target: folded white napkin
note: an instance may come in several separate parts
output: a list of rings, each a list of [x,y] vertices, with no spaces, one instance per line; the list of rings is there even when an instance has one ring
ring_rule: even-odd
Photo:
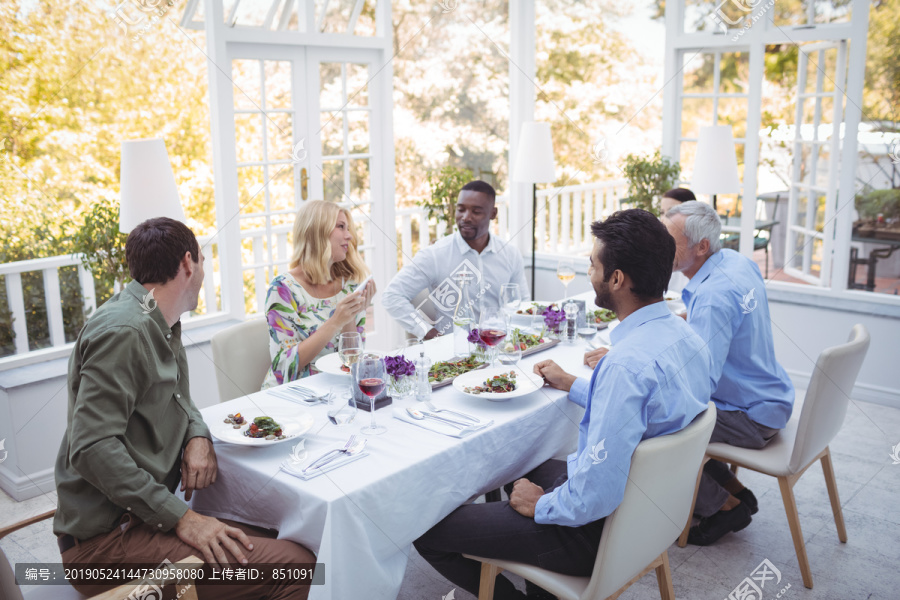
[[[303,469],[314,461],[309,461],[298,465],[289,460],[284,461],[281,466],[282,470],[305,481],[338,468],[349,463],[369,455],[366,450],[356,454],[350,455],[345,454],[339,457],[319,468],[312,469],[304,473]]]
[[[286,388],[294,388],[301,387],[314,393],[320,396],[325,396],[330,390],[329,386],[301,384],[292,381],[291,383],[280,386],[273,387],[266,390],[266,393],[282,399],[301,404],[309,404],[309,402],[305,402],[299,395]]]
[[[475,424],[462,429],[452,425],[428,418],[420,420],[415,419],[409,415],[404,407],[395,407],[392,411],[393,417],[402,421],[439,433],[453,437],[462,438],[467,436],[475,432],[488,427],[495,422],[492,420]],[[446,418],[463,422],[461,418],[449,414]]]

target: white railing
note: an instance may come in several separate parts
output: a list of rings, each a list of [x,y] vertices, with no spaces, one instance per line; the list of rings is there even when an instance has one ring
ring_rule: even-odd
[[[0,264],[0,274],[5,282],[5,291],[9,309],[11,313],[15,354],[0,358],[0,370],[62,356],[70,350],[71,342],[66,342],[59,268],[77,267],[79,288],[85,315],[90,315],[96,308],[96,293],[93,276],[81,263],[80,255],[71,254]],[[39,350],[30,350],[24,289],[22,283],[22,274],[41,271],[44,291],[50,346]],[[204,272],[203,297],[205,308],[204,317],[221,311],[217,301],[216,290],[218,275],[213,268],[213,252],[211,248],[204,255]],[[197,238],[202,247],[209,242],[209,238]],[[183,322],[191,320],[191,315],[184,315]]]
[[[590,225],[593,221],[604,218],[620,208],[620,199],[626,195],[627,185],[626,180],[611,180],[585,184],[537,190],[538,210],[536,222],[537,252],[557,255],[590,251],[592,244]],[[419,207],[396,210],[397,230],[401,248],[400,266],[414,255],[413,238],[417,239],[417,248],[426,246],[446,234],[446,223],[427,220],[427,210]],[[510,237],[508,216],[509,202],[507,196],[497,196],[498,218],[491,231],[506,240]],[[414,235],[412,224],[417,223],[418,232]]]
[[[536,220],[537,253],[544,253],[556,255],[589,252],[592,246],[590,226],[593,221],[600,220],[618,210],[620,206],[620,199],[626,195],[627,183],[624,179],[537,190],[538,209]]]

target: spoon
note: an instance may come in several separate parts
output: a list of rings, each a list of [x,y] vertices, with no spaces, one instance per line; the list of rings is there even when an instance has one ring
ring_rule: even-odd
[[[472,424],[465,424],[429,413],[425,413],[413,408],[407,408],[406,411],[413,419],[422,420],[428,418],[452,425],[462,430],[469,428]]]

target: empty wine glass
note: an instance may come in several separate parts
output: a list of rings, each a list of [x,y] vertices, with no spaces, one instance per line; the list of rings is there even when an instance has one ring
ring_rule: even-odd
[[[514,283],[509,283],[501,285],[500,297],[501,303],[507,315],[508,324],[512,318],[521,303],[521,296],[518,284]]]
[[[567,300],[567,289],[569,284],[574,278],[576,274],[574,263],[574,260],[570,258],[563,258],[559,260],[557,268],[557,278],[564,284],[565,296],[563,303]]]
[[[384,357],[375,353],[363,353],[356,364],[356,382],[361,392],[369,398],[371,418],[369,425],[361,429],[361,433],[369,435],[379,435],[385,432],[387,428],[376,423],[375,410],[375,398],[384,390],[386,383],[386,377]]]
[[[486,308],[482,313],[479,323],[479,338],[488,346],[491,355],[490,360],[490,367],[496,366],[496,362],[498,351],[498,345],[507,337],[507,324],[504,312],[498,307]]]

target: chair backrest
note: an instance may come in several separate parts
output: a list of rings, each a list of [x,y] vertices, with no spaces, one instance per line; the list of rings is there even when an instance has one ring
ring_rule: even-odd
[[[791,472],[797,472],[810,463],[831,441],[841,428],[848,408],[849,398],[870,343],[869,333],[861,323],[853,327],[847,343],[825,349],[819,356],[807,391],[799,420],[795,443],[788,467]]]
[[[591,580],[581,599],[607,598],[638,574],[669,547],[679,536],[689,515],[699,471],[716,419],[715,405],[710,401],[707,410],[696,417],[692,423],[679,432],[642,441],[635,449],[622,502],[610,516],[606,519]]]
[[[268,325],[264,317],[258,317],[228,328],[214,335],[211,340],[211,346],[220,399],[223,402],[259,391],[271,364],[269,345]]]
[[[24,600],[21,591],[15,581],[14,573],[10,564],[1,547],[0,550],[0,599],[9,600]]]
[[[433,302],[429,301],[425,301],[431,292],[430,288],[424,288],[413,298],[411,302],[414,308],[416,308],[424,313],[432,323],[437,321],[439,316],[437,311]],[[409,332],[405,332],[407,341],[416,339],[414,335]]]

